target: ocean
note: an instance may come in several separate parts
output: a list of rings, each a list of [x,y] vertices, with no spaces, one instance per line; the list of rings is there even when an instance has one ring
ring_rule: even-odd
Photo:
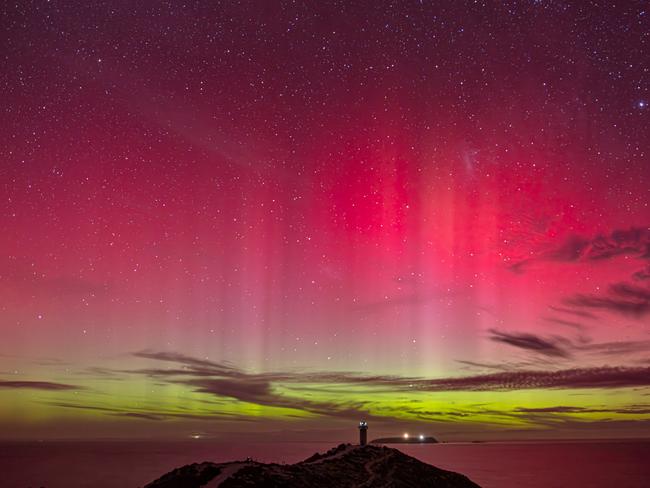
[[[143,486],[171,469],[190,463],[204,461],[227,461],[251,457],[259,461],[292,463],[303,459],[316,452],[323,452],[334,446],[330,443],[228,443],[205,440],[179,442],[71,441],[21,442],[0,442],[0,488],[134,488]],[[612,488],[650,488],[650,441],[598,441],[466,443],[393,446],[414,457],[441,468],[463,473],[484,488]]]

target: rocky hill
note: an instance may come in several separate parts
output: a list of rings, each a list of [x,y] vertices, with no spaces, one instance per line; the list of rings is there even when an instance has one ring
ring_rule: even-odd
[[[478,486],[463,475],[434,467],[402,453],[397,449],[371,445],[363,446],[343,444],[323,454],[316,454],[305,460],[292,465],[268,464],[251,461],[220,463],[207,462],[185,466],[177,469],[148,484],[145,488],[229,488],[252,487],[279,488],[351,488],[355,487],[372,488],[387,487],[478,488]]]

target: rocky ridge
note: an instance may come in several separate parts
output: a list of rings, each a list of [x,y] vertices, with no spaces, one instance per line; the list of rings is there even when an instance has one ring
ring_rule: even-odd
[[[303,461],[293,464],[267,464],[249,460],[224,463],[206,462],[188,465],[174,470],[149,484],[144,488],[231,488],[254,487],[277,488],[377,488],[381,487],[480,488],[464,475],[431,466],[405,454],[396,449],[383,446],[369,445],[363,446],[342,444],[323,454],[316,454]]]

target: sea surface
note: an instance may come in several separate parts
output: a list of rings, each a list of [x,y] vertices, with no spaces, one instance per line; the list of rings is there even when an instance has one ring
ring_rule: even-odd
[[[0,442],[0,487],[5,488],[83,488],[118,488],[141,487],[170,470],[185,464],[207,460],[219,462],[251,457],[259,461],[294,463],[316,452],[323,452],[334,446],[330,443],[228,443],[205,440],[184,442],[139,442],[96,441],[92,442],[62,441],[32,442]],[[456,443],[430,445],[395,445],[402,451],[432,465],[462,473],[485,488],[650,488],[650,441],[565,441],[551,442]]]

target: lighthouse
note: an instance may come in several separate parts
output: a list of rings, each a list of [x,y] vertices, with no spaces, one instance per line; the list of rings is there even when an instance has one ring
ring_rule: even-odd
[[[362,447],[363,446],[367,444],[367,432],[368,426],[366,421],[361,421],[359,424],[359,443]]]

